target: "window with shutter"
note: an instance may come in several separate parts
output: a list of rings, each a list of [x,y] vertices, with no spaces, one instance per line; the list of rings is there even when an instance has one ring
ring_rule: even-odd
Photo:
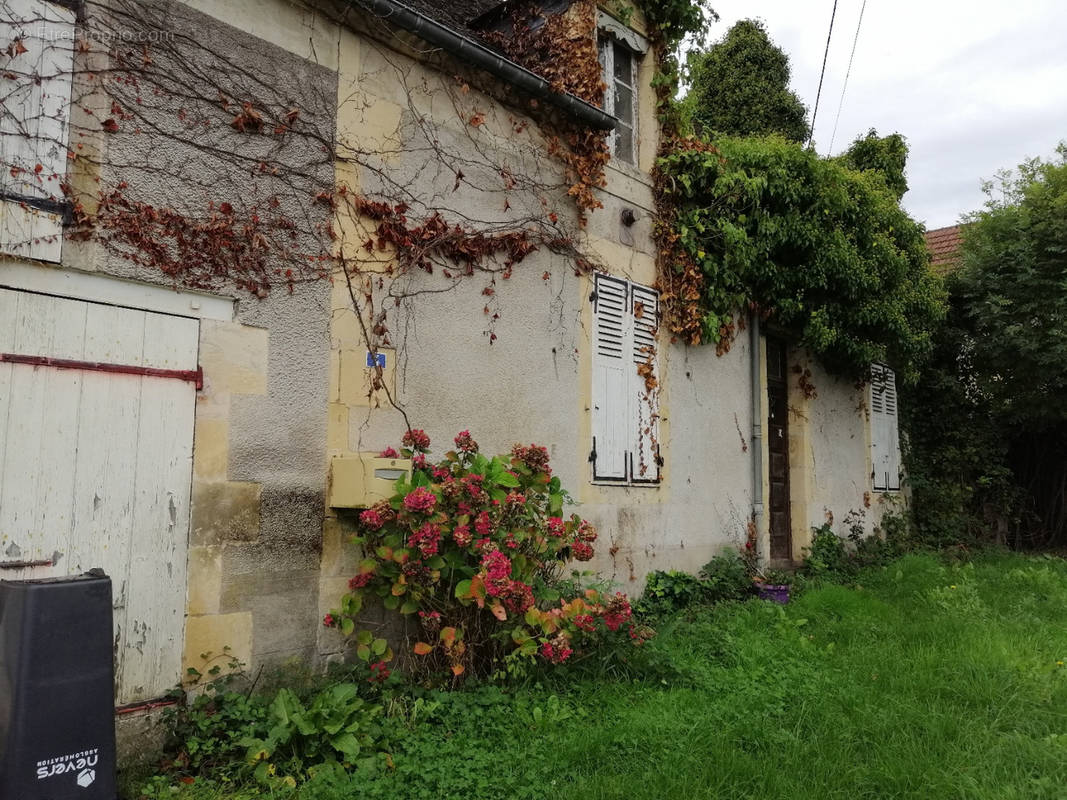
[[[658,437],[659,395],[656,338],[658,315],[658,292],[616,277],[598,274],[595,278],[593,300],[592,450],[590,455],[593,479],[598,482],[637,483],[657,483],[660,478],[660,461]]]
[[[873,487],[875,491],[897,491],[900,487],[901,460],[899,442],[898,405],[894,371],[884,365],[876,364],[871,367],[870,403],[871,449]]]
[[[658,444],[659,392],[656,343],[658,312],[658,292],[637,284],[630,284],[630,306],[633,332],[632,347],[636,385],[630,389],[632,407],[631,416],[631,429],[632,435],[630,475],[633,482],[659,482],[659,451]]]
[[[69,4],[42,0],[4,0],[0,5],[0,67],[3,71],[4,97],[0,121],[0,252],[51,261],[60,261],[63,213],[62,186],[66,173],[76,14]]]

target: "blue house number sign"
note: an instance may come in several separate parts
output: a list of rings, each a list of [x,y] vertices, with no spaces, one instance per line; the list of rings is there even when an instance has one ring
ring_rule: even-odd
[[[372,368],[376,366],[380,367],[384,369],[386,365],[386,354],[382,353],[374,354],[368,351],[366,355],[366,364],[368,368]]]

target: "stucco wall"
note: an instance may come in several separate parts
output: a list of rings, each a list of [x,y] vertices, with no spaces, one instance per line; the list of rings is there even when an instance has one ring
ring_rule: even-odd
[[[313,657],[318,615],[317,591],[322,538],[326,444],[325,410],[329,362],[329,283],[319,279],[256,297],[225,279],[212,283],[210,292],[236,299],[233,320],[201,322],[200,355],[205,384],[196,401],[185,665],[202,669],[224,650],[251,669],[295,656]],[[89,211],[95,211],[95,195],[122,186],[127,199],[186,214],[191,223],[203,222],[220,203],[230,203],[241,215],[277,196],[276,215],[294,220],[300,228],[289,244],[294,251],[313,252],[322,247],[315,228],[329,219],[326,209],[314,206],[314,193],[333,184],[333,162],[320,145],[335,129],[336,73],[245,32],[238,19],[235,27],[176,2],[120,3],[109,18],[90,15],[86,25],[100,34],[78,77],[80,101],[73,112],[72,140],[84,145],[72,169],[73,184]],[[124,245],[66,240],[63,266],[162,285],[182,285]],[[286,137],[235,130],[227,123],[245,99],[269,116],[290,108],[299,109],[302,134]],[[120,119],[117,132],[101,133],[99,119],[116,116],[112,101],[134,116]],[[106,34],[125,32],[134,44],[108,51]],[[107,93],[95,89],[91,71],[126,79],[109,83]],[[167,36],[143,51],[135,34],[146,31]],[[255,167],[259,161],[286,165],[281,177]],[[292,262],[279,253],[268,260],[268,268],[288,269]]]
[[[828,523],[840,537],[858,533],[869,535],[875,531],[886,512],[901,510],[905,498],[899,493],[875,493],[872,489],[868,387],[831,375],[805,350],[792,349],[789,368],[791,512],[793,555],[796,560],[803,558],[803,548],[811,542],[812,529]],[[816,394],[812,397],[802,387],[802,383],[811,387]]]

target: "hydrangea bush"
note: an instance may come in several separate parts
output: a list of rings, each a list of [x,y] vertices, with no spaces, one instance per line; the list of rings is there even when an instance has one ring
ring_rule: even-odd
[[[357,637],[357,653],[381,671],[393,654],[386,642],[356,628],[358,616],[370,600],[377,599],[387,608],[417,619],[422,636],[414,646],[416,668],[425,673],[490,674],[521,661],[562,664],[607,643],[629,640],[639,646],[655,632],[634,622],[628,599],[622,594],[609,594],[590,589],[563,596],[559,580],[569,561],[590,561],[598,534],[592,524],[575,514],[564,518],[563,509],[570,498],[551,469],[545,447],[515,445],[510,454],[487,458],[467,430],[455,437],[455,449],[434,465],[427,458],[430,440],[422,430],[410,430],[402,439],[403,450],[386,449],[383,456],[412,458],[414,467],[410,483],[401,477],[392,498],[360,513],[357,542],[366,554],[338,608],[326,615],[325,624]]]

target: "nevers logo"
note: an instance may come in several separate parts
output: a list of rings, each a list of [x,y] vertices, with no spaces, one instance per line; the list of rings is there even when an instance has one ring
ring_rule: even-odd
[[[99,758],[97,747],[88,750],[60,757],[47,759],[37,762],[36,774],[38,781],[70,773],[76,773],[76,784],[84,789],[95,783],[96,772],[93,768],[98,764]]]

